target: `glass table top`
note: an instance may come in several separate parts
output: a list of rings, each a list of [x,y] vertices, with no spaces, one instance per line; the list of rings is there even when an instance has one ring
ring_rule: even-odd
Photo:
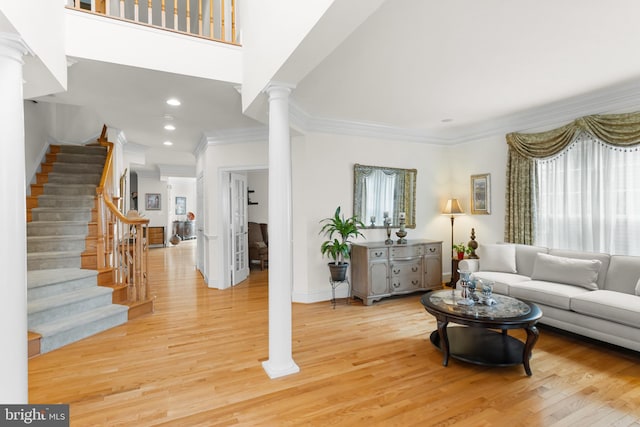
[[[527,304],[515,298],[503,295],[495,294],[491,296],[496,303],[492,305],[485,305],[481,300],[476,302],[472,305],[465,305],[460,290],[443,290],[439,291],[435,291],[425,295],[428,299],[430,304],[439,310],[444,312],[476,318],[498,319],[518,317],[526,315],[531,312],[531,307]]]

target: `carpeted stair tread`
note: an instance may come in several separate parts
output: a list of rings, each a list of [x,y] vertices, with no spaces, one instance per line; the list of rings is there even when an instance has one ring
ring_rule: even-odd
[[[89,183],[93,184],[97,186],[101,178],[101,173],[60,173],[52,172],[48,174],[48,179],[47,183],[66,184],[64,183],[73,184],[84,184]]]
[[[52,164],[52,172],[61,173],[94,173],[103,168],[98,164],[70,163],[56,162]]]
[[[101,153],[75,153],[61,152],[56,155],[56,162],[67,163],[99,164],[103,165],[107,154]]]
[[[39,196],[38,197],[38,207],[67,207],[72,206],[82,208],[87,208],[85,207],[93,208],[95,205],[95,196],[83,195],[50,195],[44,194]]]
[[[41,353],[46,353],[55,349],[111,328],[126,323],[128,319],[128,307],[116,304],[98,308],[61,319],[57,321],[34,327],[28,329],[41,335]]]
[[[27,252],[27,268],[29,271],[36,270],[63,268],[81,268],[82,264],[82,259],[81,259],[83,251],[76,251],[39,252]]]
[[[52,207],[37,207],[31,209],[32,218],[32,222],[47,221],[83,221],[87,222],[91,220],[92,209],[88,207],[80,208]]]
[[[79,184],[57,183],[47,183],[43,185],[43,190],[44,194],[49,195],[66,195],[73,196],[80,195],[95,196],[96,186],[93,184]]]
[[[58,145],[59,153],[76,153],[83,154],[90,153],[98,155],[102,155],[106,156],[106,147],[94,145],[78,145],[66,144]]]
[[[28,314],[30,315],[53,309],[62,307],[94,298],[108,295],[110,297],[113,291],[111,288],[98,286],[94,286],[89,288],[76,290],[46,297],[33,299],[28,302]]]
[[[43,286],[58,284],[69,281],[93,277],[97,277],[98,272],[94,270],[81,269],[77,268],[66,268],[62,269],[53,269],[29,271],[27,273],[27,285],[28,289],[31,289]]]
[[[27,236],[27,254],[58,252],[58,251],[67,252],[84,252],[86,248],[86,235],[59,235],[55,236]]]

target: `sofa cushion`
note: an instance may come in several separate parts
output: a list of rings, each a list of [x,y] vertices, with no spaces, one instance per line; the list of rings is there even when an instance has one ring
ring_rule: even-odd
[[[610,261],[611,256],[609,254],[580,251],[550,249],[548,254],[557,256],[570,258],[590,260],[599,260],[602,264],[598,274],[597,284],[599,289],[605,289],[605,282]]]
[[[519,244],[515,244],[516,254],[516,269],[518,274],[525,276],[531,277],[534,267],[536,258],[538,253],[548,253],[548,249],[544,247]]]
[[[474,279],[493,281],[494,283],[493,292],[504,295],[509,295],[509,289],[511,284],[530,280],[530,278],[526,276],[510,273],[481,271],[471,274]]]
[[[604,290],[589,292],[574,296],[571,300],[571,310],[583,314],[623,324],[634,327],[640,326],[640,297],[632,296],[620,292]]]
[[[606,279],[604,289],[608,290],[621,292],[633,295],[640,295],[640,289],[636,286],[640,276],[640,257],[636,256],[629,256],[615,255],[611,257]]]
[[[480,259],[480,271],[488,271],[512,273],[517,273],[516,267],[515,246],[511,244],[493,244],[491,245],[483,245],[479,247],[477,252]]]
[[[587,260],[570,258],[551,255],[538,252],[531,278],[533,280],[539,280],[580,286],[592,290],[598,290],[597,282],[598,274],[602,264],[600,260]]]
[[[570,304],[571,298],[584,293],[588,293],[593,292],[581,287],[572,285],[534,280],[514,283],[510,286],[509,295],[516,298],[559,308],[566,310],[570,310]]]

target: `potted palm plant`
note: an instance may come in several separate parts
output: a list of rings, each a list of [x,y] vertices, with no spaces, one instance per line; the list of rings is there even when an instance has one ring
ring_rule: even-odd
[[[341,213],[341,207],[338,206],[333,216],[319,221],[323,225],[319,234],[326,236],[328,240],[324,241],[321,246],[321,252],[323,256],[327,255],[333,262],[328,263],[330,269],[332,281],[336,282],[345,280],[348,264],[344,261],[350,257],[350,247],[351,239],[364,235],[359,230],[359,228],[365,228],[364,224],[354,216],[346,218]]]

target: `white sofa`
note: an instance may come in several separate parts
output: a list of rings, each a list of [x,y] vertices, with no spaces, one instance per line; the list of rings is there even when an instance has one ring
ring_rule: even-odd
[[[550,249],[542,247],[514,244],[481,245],[477,252],[480,259],[465,259],[458,264],[461,271],[472,271],[474,278],[494,281],[494,292],[533,302],[543,310],[541,323],[640,352],[640,257]]]

